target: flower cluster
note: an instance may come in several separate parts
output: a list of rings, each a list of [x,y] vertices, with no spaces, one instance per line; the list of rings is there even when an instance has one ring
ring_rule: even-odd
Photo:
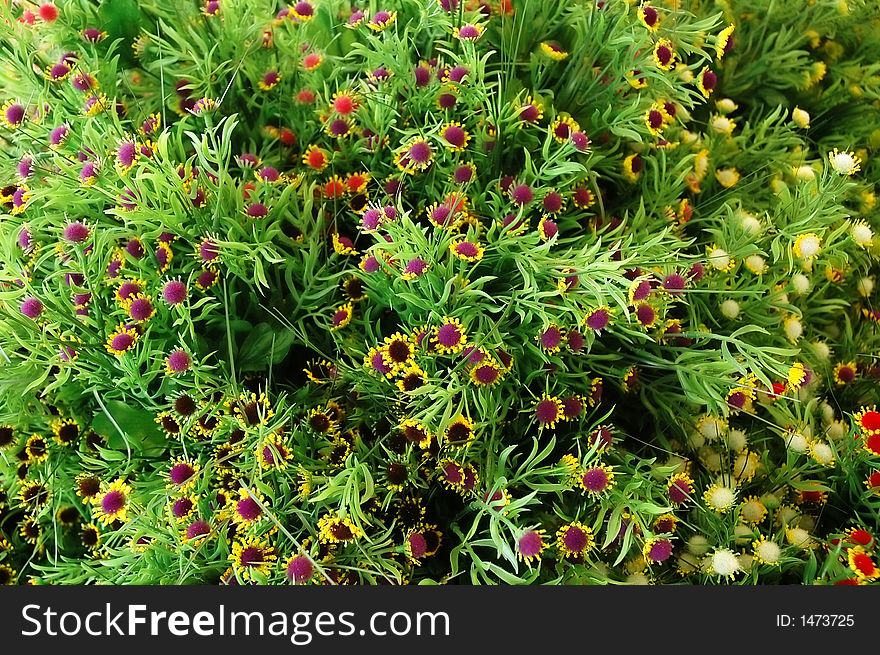
[[[1,9],[0,135],[0,583],[408,584],[424,581],[483,584],[756,583],[868,584],[879,579],[880,440],[877,165],[880,82],[864,55],[880,46],[880,23],[844,2],[734,0],[684,13],[675,1],[388,0],[368,6],[344,0],[187,3],[13,4]]]

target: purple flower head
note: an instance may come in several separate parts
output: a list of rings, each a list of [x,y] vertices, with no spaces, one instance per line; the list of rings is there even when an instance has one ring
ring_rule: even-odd
[[[192,362],[190,355],[184,349],[176,349],[170,353],[166,359],[166,367],[168,372],[172,374],[177,374],[185,372],[190,369]]]
[[[425,557],[428,552],[428,545],[424,535],[418,532],[413,532],[407,536],[407,551],[413,559],[420,559]]]
[[[340,138],[348,135],[351,130],[351,123],[343,118],[338,118],[331,121],[328,129],[331,136],[335,138]]]
[[[26,252],[30,250],[33,245],[32,237],[29,228],[25,226],[23,226],[18,233],[17,242],[19,246],[22,250]]]
[[[381,82],[386,80],[390,77],[390,73],[385,67],[381,67],[372,71],[370,77],[377,82]]]
[[[66,62],[58,62],[47,69],[47,76],[50,81],[60,81],[66,78],[72,70]]]
[[[261,181],[272,183],[273,182],[277,182],[281,176],[279,172],[276,168],[270,166],[266,166],[259,169],[256,173],[257,178]]]
[[[86,161],[83,165],[80,172],[80,182],[84,185],[89,185],[95,182],[97,178],[97,163],[92,161]]]
[[[525,123],[536,123],[542,118],[542,112],[540,107],[532,102],[522,106],[518,116],[520,120]]]
[[[381,267],[381,264],[378,258],[374,255],[370,254],[365,256],[362,261],[360,265],[362,270],[367,273],[375,273],[379,271]]]
[[[466,258],[478,258],[481,254],[479,245],[473,242],[467,241],[460,241],[455,246],[455,252],[460,256]]]
[[[656,312],[650,304],[642,303],[637,306],[635,314],[639,323],[647,327],[653,326],[657,318]]]
[[[146,251],[142,241],[138,237],[133,237],[126,243],[125,250],[131,256],[136,259],[141,259],[146,253]]]
[[[423,64],[419,64],[414,70],[415,81],[417,87],[425,87],[430,83],[431,77],[431,72],[430,68]]]
[[[25,117],[25,107],[19,103],[12,103],[5,106],[3,112],[3,119],[7,126],[13,128],[20,126],[23,122]]]
[[[608,327],[610,320],[610,311],[606,308],[602,307],[594,310],[587,314],[586,321],[586,325],[591,329],[595,331],[600,331]]]
[[[264,218],[268,215],[269,211],[266,205],[262,203],[256,202],[248,205],[245,210],[245,214],[250,218],[255,219],[259,219]]]
[[[501,377],[501,370],[493,363],[490,362],[485,364],[478,364],[472,371],[473,378],[478,384],[485,385],[491,385],[496,383]]]
[[[572,144],[578,151],[583,152],[589,148],[591,142],[588,136],[584,133],[580,131],[574,131],[570,138]]]
[[[369,232],[378,230],[381,226],[384,218],[384,214],[380,208],[368,208],[361,217],[361,228],[365,231]]]
[[[460,125],[454,123],[447,126],[442,130],[441,135],[442,137],[452,149],[461,150],[467,145],[469,137],[467,133]]]
[[[567,343],[572,352],[578,353],[582,351],[585,344],[583,335],[579,331],[572,330],[567,335]]]
[[[210,288],[216,283],[219,278],[219,272],[209,269],[201,272],[196,279],[196,286],[202,290],[206,290]]]
[[[422,275],[428,270],[428,263],[420,257],[416,257],[409,260],[407,263],[403,273],[404,277],[414,278]]]
[[[86,41],[92,43],[96,43],[102,40],[106,36],[104,32],[97,28],[93,27],[89,27],[82,31],[82,38]]]
[[[194,508],[193,500],[187,497],[176,499],[172,505],[172,514],[177,518],[187,517]]]
[[[444,349],[454,349],[460,346],[465,337],[460,324],[458,321],[451,321],[443,324],[437,329],[436,336],[437,345]]]
[[[124,141],[119,146],[117,150],[117,163],[120,168],[127,170],[131,168],[136,162],[138,155],[138,144],[134,141]]]
[[[407,151],[407,155],[410,160],[417,165],[426,165],[431,161],[433,154],[430,144],[423,140],[418,140],[411,145]]]
[[[162,240],[161,236],[158,245],[154,252],[154,256],[156,259],[158,266],[159,272],[164,272],[169,268],[173,257],[173,252],[170,245],[171,240]]]
[[[533,201],[534,195],[532,190],[527,184],[516,184],[511,187],[510,192],[510,196],[513,203],[519,206],[523,206]]]
[[[461,26],[458,31],[458,37],[462,40],[476,41],[481,35],[482,31],[477,25],[471,24],[466,24]]]
[[[118,277],[123,263],[121,259],[112,259],[108,265],[106,274],[108,278],[113,279]]]
[[[218,244],[213,239],[205,238],[199,243],[199,256],[203,263],[211,263],[216,261],[220,255],[220,249]]]
[[[635,284],[632,290],[632,298],[633,302],[645,300],[651,294],[652,288],[651,284],[649,280],[641,280]]]
[[[564,200],[562,195],[555,191],[551,191],[546,194],[542,201],[543,210],[549,214],[555,214],[561,211]]]
[[[370,356],[370,366],[374,371],[384,375],[388,375],[392,372],[392,368],[386,364],[382,352],[377,350]]]
[[[446,205],[438,205],[431,210],[430,215],[430,220],[436,225],[441,226],[445,226],[452,222],[453,216],[453,212],[451,208]]]
[[[71,85],[76,91],[84,92],[93,89],[96,85],[95,79],[87,73],[81,72],[76,72],[71,78]]]
[[[454,181],[458,184],[466,184],[473,181],[476,172],[473,164],[464,164],[459,166],[454,170],[453,177]]]
[[[442,109],[452,109],[457,103],[457,97],[454,93],[450,92],[444,92],[439,95],[437,100],[438,106]]]
[[[670,539],[657,539],[652,541],[645,556],[649,562],[660,563],[664,562],[672,555],[673,549],[673,545]]]
[[[307,582],[314,576],[314,566],[310,559],[304,555],[298,555],[291,558],[286,567],[286,574],[288,579],[295,584],[302,584]]]
[[[150,319],[155,314],[155,309],[150,299],[144,296],[137,296],[130,301],[129,308],[129,315],[131,319],[138,322],[142,322]]]
[[[142,292],[141,284],[136,281],[130,280],[121,283],[117,290],[117,297],[122,303],[129,301]]]
[[[56,148],[63,144],[69,133],[69,127],[63,124],[56,127],[50,132],[49,139],[49,143],[50,147]]]
[[[21,159],[17,165],[17,173],[22,180],[26,180],[33,174],[33,158],[29,156],[26,156]]]
[[[172,483],[177,486],[181,486],[188,482],[196,472],[195,468],[187,462],[183,461],[178,461],[173,464],[169,471],[169,478]]]
[[[297,17],[302,20],[311,18],[314,14],[314,8],[312,4],[306,0],[302,0],[294,5],[293,10]]]
[[[81,222],[77,221],[66,224],[62,233],[63,240],[74,243],[81,243],[87,240],[90,234],[89,228]]]
[[[553,426],[556,422],[560,420],[562,411],[561,404],[557,399],[550,397],[544,397],[539,400],[535,406],[535,417],[538,423],[542,426]]]
[[[558,224],[548,217],[544,217],[540,222],[538,228],[539,236],[546,241],[551,239],[558,234],[559,230]]]
[[[470,73],[467,67],[459,65],[453,68],[448,72],[446,77],[448,80],[457,84],[461,83],[465,77]]]
[[[668,293],[672,295],[679,295],[686,288],[686,279],[678,273],[673,273],[666,276],[663,281],[663,289]]]
[[[538,557],[544,549],[545,545],[542,535],[537,530],[526,530],[517,541],[517,551],[520,556],[527,560]]]
[[[20,310],[23,315],[35,321],[40,316],[44,308],[43,303],[38,299],[32,296],[27,298],[21,303]]]
[[[581,484],[585,490],[594,493],[600,493],[606,490],[611,483],[611,477],[607,470],[602,466],[593,466],[585,471],[581,477]]]
[[[211,528],[207,521],[200,519],[193,522],[187,527],[185,536],[187,540],[197,539],[198,538],[210,534]]]
[[[258,520],[262,515],[262,510],[259,504],[252,496],[249,495],[237,501],[235,505],[235,511],[239,518],[245,521],[252,522]]]
[[[236,158],[239,165],[243,168],[255,168],[260,164],[260,160],[255,154],[251,153],[242,153]]]
[[[162,291],[162,296],[166,303],[170,305],[177,305],[182,303],[186,300],[188,293],[186,284],[180,280],[170,280],[164,284]]]
[[[584,410],[585,406],[583,400],[577,395],[563,397],[561,401],[563,409],[563,415],[566,420],[572,420],[579,416]]]
[[[551,325],[541,332],[539,336],[539,341],[543,349],[553,351],[558,349],[561,347],[565,334],[558,326]]]

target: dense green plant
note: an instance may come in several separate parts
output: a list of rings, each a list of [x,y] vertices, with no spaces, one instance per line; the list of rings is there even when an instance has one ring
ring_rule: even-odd
[[[879,311],[874,304],[878,254],[875,151],[880,145],[880,15],[869,1],[578,2],[399,0],[354,6],[340,0],[164,2],[72,1],[2,8],[0,201],[0,576],[18,583],[560,583],[859,583],[880,577],[872,551],[880,517]]]

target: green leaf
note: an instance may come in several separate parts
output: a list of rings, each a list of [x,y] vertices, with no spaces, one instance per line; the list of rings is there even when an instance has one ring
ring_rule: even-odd
[[[259,323],[247,335],[239,350],[237,361],[241,370],[254,371],[266,369],[270,363],[274,364],[280,362],[287,354],[295,339],[294,333],[289,330],[276,332],[269,323]]]
[[[95,416],[92,422],[92,429],[106,439],[108,448],[115,450],[124,450],[128,448],[141,451],[145,454],[154,454],[157,449],[161,452],[165,442],[165,438],[152,413],[143,409],[138,409],[122,401],[105,401],[104,405],[106,409]]]

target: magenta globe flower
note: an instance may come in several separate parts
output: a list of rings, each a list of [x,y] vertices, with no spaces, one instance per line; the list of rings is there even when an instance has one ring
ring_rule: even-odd
[[[88,239],[90,232],[89,228],[81,222],[77,221],[66,224],[62,234],[63,239],[72,243],[81,243]]]
[[[166,359],[166,369],[167,373],[173,375],[184,373],[191,369],[192,361],[191,357],[184,349],[176,349],[169,354]]]
[[[43,303],[35,297],[32,296],[25,299],[21,304],[20,309],[22,314],[28,318],[35,320],[40,316],[44,309]]]

